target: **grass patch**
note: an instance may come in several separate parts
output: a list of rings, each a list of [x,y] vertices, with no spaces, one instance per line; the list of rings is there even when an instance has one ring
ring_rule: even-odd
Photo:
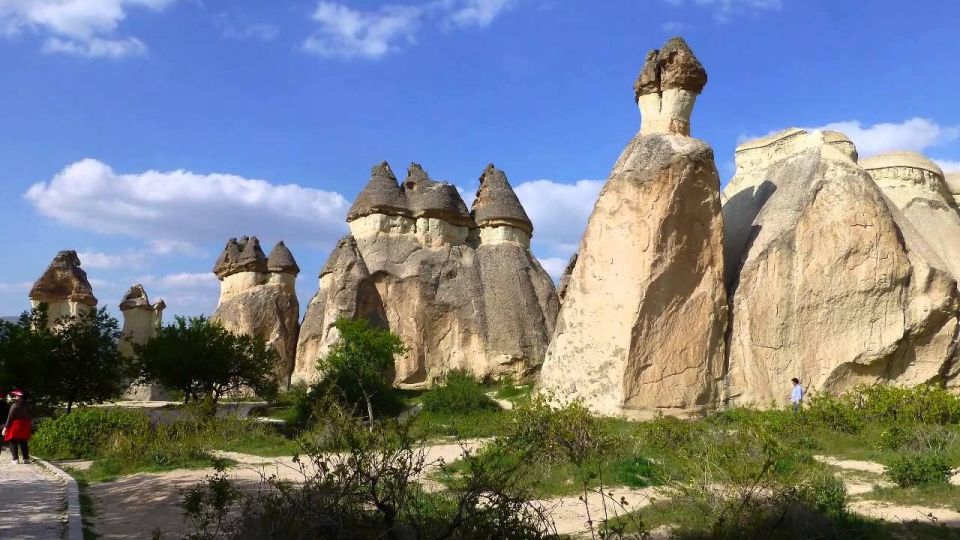
[[[940,507],[960,512],[960,487],[948,484],[933,484],[906,488],[896,487],[888,487],[878,488],[859,497],[865,500],[876,500],[890,502],[902,505],[915,506]]]
[[[438,413],[422,411],[413,418],[411,428],[412,435],[417,439],[428,440],[443,437],[456,437],[464,439],[493,437],[502,434],[510,416],[507,412],[499,409],[493,410],[487,410],[468,413],[442,412]]]

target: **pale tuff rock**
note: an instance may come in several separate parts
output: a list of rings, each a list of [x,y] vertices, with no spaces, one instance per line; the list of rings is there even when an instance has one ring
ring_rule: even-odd
[[[133,344],[143,344],[156,335],[162,323],[162,313],[166,306],[165,302],[161,299],[155,304],[151,304],[146,292],[140,283],[132,286],[124,296],[119,305],[123,320],[121,335],[121,340],[118,347],[121,353],[128,357],[134,355]],[[167,397],[165,392],[157,385],[138,385],[130,387],[125,395],[125,399],[144,400],[153,400]]]
[[[395,381],[400,384],[426,384],[453,369],[465,369],[479,376],[528,376],[539,366],[558,306],[552,282],[527,249],[530,234],[511,220],[485,222],[478,227],[453,185],[432,181],[420,165],[412,164],[401,187],[385,163],[374,168],[372,178],[347,216],[351,234],[341,240],[321,271],[319,289],[307,309],[301,329],[294,381],[311,381],[317,379],[316,363],[338,339],[333,324],[338,317],[363,317],[400,335],[410,351],[396,362]],[[513,194],[502,172],[491,170],[505,186]]]
[[[934,252],[894,204],[889,204],[869,174],[855,163],[856,152],[835,134],[789,130],[764,140],[746,143],[737,149],[737,174],[724,192],[725,239],[732,307],[728,346],[727,403],[764,406],[782,402],[789,393],[791,377],[798,377],[813,391],[842,391],[856,384],[883,381],[915,384],[944,378],[951,367],[955,346],[952,341],[957,329],[957,294],[953,281]]]
[[[954,173],[945,173],[945,182],[948,190],[952,198],[948,200],[953,208],[960,210],[960,184],[960,172]]]
[[[280,362],[276,371],[284,383],[288,380],[294,368],[296,348],[299,329],[299,304],[296,296],[295,283],[299,268],[288,248],[280,241],[272,250],[269,259],[264,253],[256,237],[242,237],[228,241],[213,270],[221,282],[221,291],[218,306],[212,317],[230,331],[262,337],[277,351]]]
[[[900,211],[926,241],[956,280],[960,278],[960,242],[952,240],[960,238],[960,216],[954,206],[953,196],[949,191],[943,173],[936,164],[916,152],[892,152],[861,160],[860,164],[872,177],[883,193]]]
[[[32,306],[36,307],[43,303],[47,305],[48,324],[53,324],[60,318],[79,314],[83,310],[96,307],[97,300],[76,252],[72,250],[66,250],[58,253],[43,274],[33,285],[29,293]]]
[[[634,87],[636,100],[641,111],[641,134],[658,133],[690,134],[690,118],[697,95],[701,92],[707,81],[706,72],[687,44],[682,38],[674,37],[667,42],[662,49],[650,51]]]
[[[718,177],[711,149],[701,141],[677,134],[689,129],[641,130],[621,155],[599,197],[587,225],[566,289],[553,336],[542,367],[539,390],[561,403],[580,398],[595,413],[641,418],[659,414],[680,415],[698,413],[717,406],[724,359],[724,336],[727,320],[727,298],[723,283],[722,236]],[[698,93],[707,77],[684,43],[672,40],[661,52],[650,55],[637,88],[642,100],[658,75],[662,92],[669,88]]]

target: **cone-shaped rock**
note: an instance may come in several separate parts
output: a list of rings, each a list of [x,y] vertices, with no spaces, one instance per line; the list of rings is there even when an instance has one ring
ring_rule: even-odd
[[[559,401],[582,399],[587,407],[600,414],[647,418],[660,413],[678,415],[703,412],[717,405],[724,360],[724,336],[727,320],[727,299],[723,283],[722,234],[718,177],[711,149],[703,142],[683,135],[682,122],[683,110],[677,109],[672,121],[650,126],[645,117],[641,131],[623,151],[602,191],[589,220],[565,294],[553,338],[544,361],[539,389]],[[646,72],[655,69],[662,92],[686,92],[691,99],[702,87],[706,75],[683,42],[671,40],[664,49],[651,53]],[[674,70],[691,70],[685,76]]]
[[[515,227],[524,231],[531,236],[533,232],[533,226],[517,196],[503,171],[496,169],[493,164],[489,164],[484,171],[480,179],[480,183],[473,203],[472,212],[473,218],[477,225],[482,226],[505,224]]]
[[[29,293],[29,297],[34,308],[42,303],[47,305],[48,324],[53,324],[58,319],[65,316],[75,315],[84,309],[96,307],[97,303],[86,273],[81,267],[81,263],[75,251],[67,250],[58,253],[43,274],[33,285]]]
[[[350,208],[346,220],[351,221],[372,214],[410,216],[411,214],[405,195],[388,163],[384,161],[371,168],[371,177],[369,182]]]
[[[267,260],[267,265],[269,272],[291,274],[295,276],[299,274],[300,269],[292,254],[283,241],[279,241],[272,250]]]
[[[219,278],[223,278],[230,274],[235,272],[236,266],[239,260],[242,247],[238,242],[236,238],[230,238],[215,263],[212,271]]]
[[[855,163],[856,153],[847,143],[832,134],[792,129],[761,140],[748,142],[737,149],[737,173],[724,192],[724,220],[735,233],[726,236],[728,262],[735,266],[731,284],[731,322],[726,397],[730,404],[766,406],[787,402],[793,376],[799,378],[809,390],[839,392],[858,384],[882,381],[913,384],[940,379],[951,369],[955,345],[957,294],[952,278],[912,224],[886,199],[869,174]]]
[[[455,187],[450,183],[433,181],[418,163],[412,163],[408,169],[408,175],[403,184],[403,190],[415,218],[432,218],[441,219],[454,225],[467,226],[472,225],[472,220],[464,202]]]
[[[348,234],[340,240],[321,271],[319,290],[310,302],[305,313],[297,347],[297,363],[292,379],[296,381],[314,381],[317,376],[316,368],[318,361],[326,355],[339,337],[333,325],[338,318],[354,319],[361,318],[371,321],[377,327],[387,327],[386,318],[381,297],[358,249],[356,240]]]
[[[263,251],[257,238],[255,236],[247,238],[241,250],[235,267],[232,272],[267,272],[267,258]]]
[[[126,356],[132,357],[134,353],[134,345],[144,343],[156,335],[162,323],[162,313],[166,306],[163,299],[152,305],[144,288],[141,284],[134,284],[124,295],[119,305],[123,319],[121,337],[118,347],[119,351]],[[163,390],[159,385],[151,384],[130,386],[124,395],[124,399],[147,400],[169,399],[169,393]]]

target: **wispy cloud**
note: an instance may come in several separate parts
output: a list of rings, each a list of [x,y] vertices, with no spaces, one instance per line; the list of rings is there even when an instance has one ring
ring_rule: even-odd
[[[415,43],[420,32],[431,27],[450,29],[469,27],[483,28],[490,25],[494,19],[513,4],[516,0],[436,0],[418,4],[398,5],[384,5],[375,10],[361,11],[340,3],[321,0],[312,14],[312,18],[318,25],[318,29],[304,41],[302,47],[304,51],[324,57],[346,59],[356,58],[375,59]]]
[[[783,0],[663,0],[666,2],[677,7],[690,7],[710,10],[714,19],[718,22],[724,23],[728,22],[738,15],[757,15],[764,12],[780,10],[783,5]]]
[[[941,168],[945,173],[960,173],[960,160],[934,160]]]
[[[220,33],[221,36],[227,39],[246,40],[251,40],[261,42],[267,42],[275,40],[280,34],[280,29],[277,25],[260,22],[250,22],[246,18],[236,14],[228,13],[221,13],[214,17],[213,24]]]
[[[119,58],[146,54],[147,46],[136,37],[116,35],[121,22],[125,19],[129,8],[145,8],[157,12],[164,10],[177,0],[1,0],[0,5],[0,34],[10,37],[16,36],[26,31],[37,32],[45,37],[43,51],[49,53],[62,53],[88,57]]]

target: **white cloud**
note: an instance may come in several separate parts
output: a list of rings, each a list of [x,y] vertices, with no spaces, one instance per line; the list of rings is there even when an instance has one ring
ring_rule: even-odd
[[[597,180],[581,180],[572,184],[560,183],[548,180],[534,180],[515,185],[515,190],[534,226],[533,246],[542,257],[541,261],[557,258],[565,265],[570,255],[577,249],[586,225],[604,182]],[[552,267],[558,266],[551,262]]]
[[[188,315],[193,316],[201,314],[210,315],[216,309],[219,293],[219,281],[211,272],[195,273],[188,273],[184,272],[162,275],[146,275],[139,278],[135,281],[142,284],[150,297],[152,303],[162,298],[168,306],[168,310],[164,319],[168,321],[177,315]]]
[[[247,22],[245,19],[238,15],[227,13],[221,13],[213,18],[214,25],[219,31],[222,37],[229,39],[248,40],[252,40],[262,42],[267,42],[275,40],[280,34],[280,29],[276,25],[264,23],[255,23]]]
[[[445,16],[445,23],[456,26],[474,26],[482,28],[490,25],[496,17],[513,4],[515,0],[464,0],[460,2],[447,2],[453,6],[451,11]]]
[[[349,205],[340,194],[291,184],[278,185],[228,174],[200,174],[182,170],[162,172],[153,170],[136,174],[117,174],[106,164],[93,159],[86,159],[69,165],[52,179],[32,185],[24,196],[40,213],[66,225],[102,233],[131,236],[153,242],[148,249],[155,254],[177,250],[189,250],[195,245],[219,245],[228,238],[244,234],[253,234],[318,246],[330,245],[346,231],[344,217]]]
[[[934,160],[942,170],[946,173],[960,173],[960,160]]]
[[[156,11],[163,10],[177,0],[0,0],[0,33],[10,37],[16,36],[27,30],[37,32],[46,36],[43,51],[50,53],[64,53],[90,57],[104,57],[113,58],[140,55],[146,53],[146,44],[134,37],[119,37],[115,35],[121,22],[126,18],[128,8],[141,7]]]
[[[677,21],[669,21],[662,24],[661,27],[662,30],[667,33],[672,33],[676,34],[687,30],[691,27],[689,24]]]
[[[425,27],[434,26],[449,29],[463,27],[488,27],[496,17],[513,4],[516,0],[434,0],[418,4],[400,5],[384,5],[373,11],[361,11],[339,3],[321,0],[312,14],[312,18],[319,26],[316,32],[307,38],[302,45],[304,51],[324,57],[346,59],[355,58],[376,59],[416,42],[418,33]]]
[[[767,11],[775,11],[781,9],[783,4],[782,0],[663,0],[670,4],[679,7],[683,7],[688,5],[695,6],[712,10],[714,18],[719,22],[729,22],[736,14],[748,14],[755,15]]]
[[[911,150],[919,152],[938,145],[955,140],[960,136],[960,126],[945,126],[926,118],[914,117],[899,123],[886,122],[865,126],[859,121],[846,121],[836,122],[817,127],[804,129],[811,130],[831,130],[846,134],[855,144],[859,154],[863,157],[896,150]]]
[[[0,293],[21,293],[25,294],[29,291],[32,286],[32,282],[0,282]]]

